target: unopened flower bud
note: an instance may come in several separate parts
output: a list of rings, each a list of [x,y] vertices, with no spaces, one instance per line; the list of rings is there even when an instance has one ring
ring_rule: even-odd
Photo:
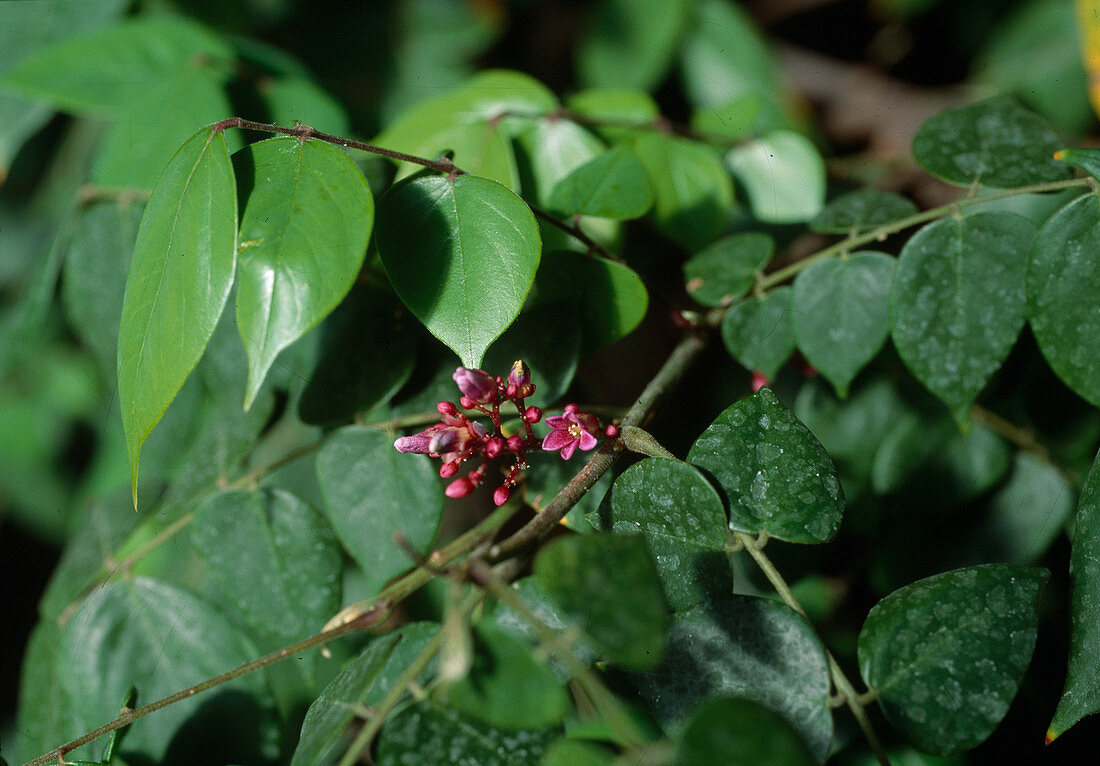
[[[511,399],[516,398],[519,393],[518,387],[514,383],[509,383],[505,390],[505,394],[506,398]]]
[[[445,490],[446,496],[453,498],[459,498],[468,496],[474,491],[474,485],[467,477],[462,477],[449,484]]]
[[[506,444],[504,440],[499,437],[494,437],[489,439],[485,443],[485,455],[491,459],[497,457],[505,448]]]
[[[530,372],[528,367],[520,360],[516,360],[513,364],[508,377],[508,383],[515,386],[519,391],[530,382]]]
[[[612,439],[616,438],[619,432],[617,427],[612,424],[608,424],[605,429],[605,434],[607,438]]]
[[[459,461],[453,461],[442,464],[439,470],[440,478],[450,478],[457,474],[459,466]]]
[[[483,370],[458,367],[452,377],[462,394],[473,402],[481,404],[491,403],[497,400],[497,388],[496,379]]]
[[[762,388],[768,385],[770,381],[764,373],[758,370],[754,370],[752,374],[751,386],[753,393],[757,392]]]
[[[529,423],[538,423],[542,417],[542,412],[540,408],[536,406],[529,406],[524,413],[524,419]]]
[[[449,401],[441,401],[437,403],[437,410],[440,414],[453,416],[457,414],[457,409],[453,403]]]
[[[397,451],[404,453],[429,454],[433,433],[429,430],[412,435],[399,438],[395,440],[394,445]]]
[[[563,411],[569,414],[574,414],[579,411],[579,407],[574,403],[569,403],[564,406]]]
[[[513,435],[508,438],[507,442],[507,446],[510,451],[518,453],[524,448],[524,440],[518,435]]]
[[[510,491],[508,487],[504,485],[502,485],[495,490],[493,497],[494,505],[500,506],[507,502],[510,496]]]
[[[466,396],[462,396],[459,401],[460,405],[465,409],[474,409],[477,405],[475,401],[470,398]]]

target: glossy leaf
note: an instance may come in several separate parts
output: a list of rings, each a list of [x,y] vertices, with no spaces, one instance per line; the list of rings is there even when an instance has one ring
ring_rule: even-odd
[[[653,667],[660,661],[664,650],[665,630],[668,621],[663,595],[655,566],[645,542],[638,536],[604,535],[561,537],[543,546],[535,562],[534,571],[537,584],[570,618],[576,621],[607,658],[626,668],[642,670]]]
[[[390,399],[409,379],[416,361],[416,323],[390,291],[357,284],[330,316],[322,354],[306,385],[299,402],[299,414],[304,422],[314,424],[339,423]],[[427,403],[427,410],[435,405]]]
[[[576,299],[576,309],[583,335],[582,347],[589,351],[607,345],[628,335],[644,318],[648,305],[648,293],[639,275],[626,265],[600,258],[589,258],[571,251],[555,251],[542,258],[537,277],[537,297],[539,301],[562,303]]]
[[[427,701],[415,705],[387,721],[379,737],[377,766],[403,766],[407,764],[452,764],[456,766],[538,766],[545,749],[560,733],[559,728],[531,729],[500,729],[463,715],[450,708]]]
[[[802,737],[816,763],[823,763],[828,754],[833,732],[832,714],[828,704],[830,681],[825,650],[808,622],[788,607],[772,599],[730,595],[676,615],[669,630],[667,658],[654,673],[635,675],[635,682],[666,728],[682,729],[697,705],[716,696],[736,696],[759,704],[780,715]]]
[[[600,87],[635,88],[652,91],[663,80],[687,25],[691,4],[683,0],[643,0],[602,0],[594,10],[590,23],[579,39],[576,60],[580,80],[586,85]]]
[[[892,338],[904,362],[922,384],[947,404],[959,422],[965,421],[971,404],[1009,353],[1024,323],[1026,258],[1036,227],[1023,217],[1008,213],[979,213],[967,217],[941,220],[923,228],[906,243],[898,259],[890,294],[890,318]]]
[[[720,697],[705,702],[695,709],[681,734],[675,762],[676,766],[695,766],[702,763],[721,763],[727,766],[755,766],[760,763],[775,766],[810,766],[816,762],[800,735],[784,718],[763,705],[746,699],[734,697]]]
[[[846,396],[850,383],[858,373],[880,350],[889,332],[888,299],[896,259],[885,254],[876,252],[859,252],[840,258],[817,262],[799,273],[793,285],[792,312],[793,333],[798,347],[809,362],[836,387],[842,397]]]
[[[1070,176],[1070,170],[1053,159],[1054,152],[1062,147],[1059,137],[1043,119],[1008,96],[997,96],[973,104],[948,110],[930,119],[921,126],[913,140],[912,149],[915,158],[929,173],[949,182],[968,186],[974,184],[997,188],[1010,188],[1064,179]]]
[[[913,583],[885,597],[870,611],[859,636],[858,653],[861,673],[869,688],[876,690],[884,713],[901,734],[923,750],[941,755],[970,749],[986,739],[1005,715],[1030,661],[1036,640],[1039,591],[1049,574],[1044,570],[1000,565],[987,565],[948,572]]]
[[[340,541],[363,570],[370,595],[378,593],[388,580],[415,566],[406,549],[395,542],[394,534],[402,534],[406,545],[419,552],[426,553],[434,538],[442,511],[443,497],[432,463],[424,456],[396,452],[390,434],[374,429],[352,426],[338,430],[327,438],[317,458],[317,471],[325,503],[325,512]]]
[[[645,214],[653,203],[653,194],[644,168],[627,147],[617,147],[590,160],[575,169],[555,184],[548,202],[548,208],[565,216],[584,215],[622,220],[637,218]]]
[[[152,90],[200,60],[229,61],[233,55],[226,44],[199,25],[180,17],[164,15],[131,19],[89,35],[78,36],[34,53],[3,78],[5,82],[31,98],[44,100],[60,109],[76,112],[93,112],[114,116],[123,113]]]
[[[1047,733],[1048,742],[1060,735],[1086,716],[1100,712],[1100,686],[1097,682],[1097,668],[1100,659],[1100,552],[1100,457],[1089,472],[1077,506],[1076,525],[1070,559],[1070,573],[1072,581],[1071,621],[1069,659],[1065,686]]]
[[[505,377],[515,359],[522,359],[527,365],[536,384],[535,394],[525,399],[526,404],[546,408],[562,397],[573,381],[579,363],[582,337],[582,330],[579,319],[574,311],[564,309],[563,304],[550,303],[532,306],[521,313],[507,331],[490,346],[486,353],[483,368]],[[459,394],[453,387],[446,397],[452,399]],[[449,369],[452,374],[457,364]]]
[[[654,207],[651,213],[659,229],[672,239],[690,250],[697,250],[707,244],[725,229],[733,209],[733,188],[729,175],[715,151],[709,147],[687,139],[653,132],[637,137],[632,150],[646,170],[654,193]]]
[[[269,644],[277,647],[316,633],[339,608],[341,560],[339,548],[331,531],[318,512],[293,495],[277,488],[259,491],[231,490],[210,496],[196,509],[190,532],[192,542],[226,600],[235,607],[235,616]]]
[[[410,623],[375,639],[332,680],[309,707],[302,725],[300,737],[291,762],[291,766],[318,766],[329,761],[340,752],[336,749],[342,741],[346,730],[357,718],[356,706],[369,706],[378,704],[400,676],[428,644],[439,629],[438,625],[431,623]]]
[[[757,276],[764,268],[774,253],[775,243],[770,235],[760,232],[743,232],[719,239],[692,256],[683,266],[686,289],[693,299],[706,306],[715,307],[729,305],[733,300],[742,296],[751,288]]]
[[[829,202],[810,223],[810,228],[821,233],[844,234],[862,231],[893,222],[917,213],[917,207],[912,201],[895,193],[872,189],[863,189],[844,194]]]
[[[490,627],[479,627],[474,633],[475,652],[469,674],[449,685],[446,691],[447,703],[463,714],[502,729],[537,729],[551,726],[560,722],[570,710],[571,702],[565,689],[548,667],[533,657],[532,647],[502,630]]]
[[[592,88],[579,91],[566,98],[566,108],[597,123],[593,128],[596,133],[610,142],[626,141],[638,135],[639,129],[630,125],[644,126],[659,116],[659,109],[651,96],[645,90],[628,88]]]
[[[144,699],[155,700],[221,673],[257,656],[256,649],[213,606],[167,583],[139,576],[130,581],[109,583],[95,590],[81,606],[79,619],[69,622],[55,650],[55,665],[61,679],[57,704],[71,708],[78,730],[53,732],[56,743],[74,737],[118,716],[119,703],[132,685],[137,686]],[[258,697],[266,691],[262,676],[246,676],[220,688],[223,699],[198,697],[171,705],[156,715],[134,722],[125,740],[126,751],[160,761],[170,744],[183,751],[184,722],[195,723],[215,711],[221,719],[221,731],[235,731],[235,746],[257,751],[263,735],[255,720],[263,718]],[[76,759],[90,755],[90,746],[68,754]]]
[[[289,76],[272,81],[261,88],[261,93],[270,112],[271,120],[276,124],[288,126],[300,123],[337,136],[346,136],[349,132],[349,121],[342,105],[310,79],[297,76]]]
[[[730,511],[730,528],[749,533],[765,531],[772,537],[796,543],[820,543],[831,539],[839,529],[844,501],[836,470],[824,448],[802,423],[766,387],[727,409],[704,431],[689,451],[688,461],[708,473],[725,497]]]
[[[619,476],[612,487],[608,502],[587,517],[595,527],[620,534],[640,534],[644,536],[654,556],[659,576],[670,606],[677,611],[688,609],[713,594],[732,591],[729,563],[725,554],[727,520],[721,498],[705,477],[690,465],[676,460],[650,458],[633,465]]]
[[[605,147],[598,138],[584,127],[570,120],[557,118],[537,119],[530,127],[519,134],[517,142],[522,151],[521,177],[525,197],[544,207],[551,207],[551,196],[556,186],[574,171],[605,152]]]
[[[140,448],[201,356],[217,324],[232,287],[236,261],[237,203],[233,171],[223,133],[204,128],[180,148],[154,189],[141,221],[123,301],[118,346],[118,391],[135,498]]]
[[[234,157],[235,171],[242,187],[243,209],[240,226],[239,272],[236,305],[238,327],[249,359],[249,376],[245,404],[248,408],[278,354],[328,315],[350,290],[362,263],[373,223],[374,203],[365,179],[351,159],[338,148],[319,141],[301,141],[293,137],[281,137],[253,143]]]
[[[1027,315],[1039,346],[1054,372],[1075,392],[1094,405],[1100,405],[1100,362],[1095,350],[1100,346],[1100,318],[1095,310],[1095,297],[1100,289],[1100,276],[1095,267],[1095,253],[1100,240],[1100,198],[1090,193],[1071,203],[1049,219],[1035,239],[1027,268]]]
[[[791,314],[792,288],[784,286],[770,291],[762,298],[750,298],[732,306],[726,311],[722,321],[721,334],[727,351],[748,370],[757,370],[763,373],[768,379],[772,379],[794,350],[795,346]]]
[[[755,218],[770,223],[799,223],[811,219],[821,211],[825,194],[825,166],[820,154],[807,138],[792,131],[783,130],[772,132],[758,139],[734,148],[726,157],[726,162],[739,182],[744,186]]]
[[[391,282],[401,299],[435,336],[456,352],[466,367],[479,368],[486,347],[514,321],[529,291],[539,264],[541,246],[537,225],[529,208],[505,187],[483,178],[463,174],[455,178],[425,177],[406,182],[390,190],[380,202],[376,242]]]

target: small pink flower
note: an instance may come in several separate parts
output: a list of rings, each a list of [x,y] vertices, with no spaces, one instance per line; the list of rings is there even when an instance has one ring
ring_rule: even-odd
[[[504,505],[510,497],[510,491],[508,487],[502,485],[495,490],[493,497],[494,505],[499,506]]]
[[[599,430],[599,422],[595,416],[579,412],[575,405],[567,405],[564,414],[547,418],[545,422],[551,429],[541,444],[542,450],[551,451],[559,450],[563,460],[570,459],[577,446],[586,451],[594,448],[597,443],[596,434]]]
[[[496,379],[483,370],[458,367],[452,376],[463,396],[473,403],[486,404],[496,401],[497,395]]]
[[[397,451],[404,453],[428,454],[430,445],[435,431],[438,430],[438,426],[434,426],[419,433],[407,436],[401,437],[395,440],[394,445]]]

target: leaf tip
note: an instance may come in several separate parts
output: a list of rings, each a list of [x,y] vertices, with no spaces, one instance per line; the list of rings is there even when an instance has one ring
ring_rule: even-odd
[[[1059,735],[1060,737],[1060,732],[1055,732],[1053,728],[1047,729],[1044,739],[1044,745],[1050,745]]]

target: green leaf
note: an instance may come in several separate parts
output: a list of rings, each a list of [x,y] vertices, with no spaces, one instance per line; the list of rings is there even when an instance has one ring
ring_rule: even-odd
[[[416,324],[390,291],[366,285],[356,285],[332,314],[327,324],[324,350],[303,391],[299,404],[299,415],[304,422],[314,424],[338,423],[388,400],[410,379],[416,359]]]
[[[1100,651],[1100,550],[1100,455],[1088,475],[1078,503],[1070,564],[1072,587],[1070,644],[1067,676],[1065,686],[1047,733],[1048,742],[1060,735],[1086,716],[1100,712],[1100,685],[1097,672]]]
[[[768,379],[772,379],[794,350],[795,346],[791,317],[792,288],[784,286],[770,291],[764,297],[747,299],[730,307],[723,318],[721,328],[722,339],[728,352],[747,369],[759,371]]]
[[[613,756],[607,749],[595,744],[565,737],[550,744],[538,766],[614,766]]]
[[[550,207],[551,196],[557,184],[579,168],[605,152],[604,144],[585,128],[570,120],[555,117],[536,120],[530,127],[519,134],[517,143],[522,150],[521,174],[525,197],[544,207]]]
[[[633,145],[633,151],[646,170],[654,193],[654,207],[651,213],[659,229],[673,240],[690,250],[698,250],[722,233],[731,217],[734,200],[732,182],[716,151],[698,142],[661,133],[649,132],[638,137]]]
[[[1023,325],[1026,299],[1024,293],[1028,249],[1035,236],[1035,227],[1028,219],[1009,213],[980,213],[962,218],[945,219],[925,226],[905,244],[898,260],[890,293],[890,323],[894,344],[907,367],[926,388],[946,403],[959,422],[964,422],[974,399],[1007,357]]]
[[[740,96],[723,103],[696,109],[692,112],[691,125],[695,131],[733,141],[745,138],[751,131],[761,113],[762,101],[759,95],[754,93]]]
[[[233,157],[244,206],[240,227],[239,280],[236,304],[238,326],[249,358],[249,377],[244,406],[249,407],[277,355],[328,315],[350,290],[362,263],[373,223],[374,203],[365,179],[351,159],[340,149],[320,141],[302,141],[293,137],[281,137],[253,143]]]
[[[835,386],[841,397],[846,396],[850,383],[864,366],[878,353],[889,333],[889,291],[895,265],[894,257],[879,252],[858,252],[850,255],[813,264],[798,274],[793,285],[792,306],[793,332],[797,345],[810,363]]]
[[[125,114],[130,107],[185,69],[206,67],[205,61],[227,62],[232,59],[231,48],[200,25],[180,17],[163,15],[129,20],[94,33],[73,38],[41,50],[31,55],[2,79],[32,99],[43,100],[60,109],[79,113],[91,112],[114,116]]]
[[[896,221],[917,213],[917,206],[907,198],[894,193],[872,189],[863,189],[844,194],[826,204],[824,208],[810,223],[810,228],[821,233],[844,234],[863,231]]]
[[[782,717],[765,706],[747,699],[732,697],[720,697],[705,702],[696,708],[681,734],[675,762],[676,766],[693,766],[704,763],[720,763],[730,766],[755,766],[762,763],[771,766],[811,766],[816,762],[798,732]]]
[[[501,729],[537,729],[551,726],[560,722],[571,709],[570,699],[563,686],[546,664],[535,661],[532,647],[498,628],[479,626],[474,633],[475,652],[469,674],[446,688],[446,700],[460,713]]]
[[[525,501],[537,512],[543,510],[575,475],[577,469],[570,462],[562,461],[558,454],[540,451],[538,455],[530,454],[526,458],[529,465],[522,487]],[[579,500],[567,514],[562,523],[569,528],[581,533],[593,532],[592,524],[585,519],[587,515],[596,511],[611,485],[612,473],[606,472]]]
[[[687,25],[692,4],[684,0],[603,0],[594,10],[591,22],[581,35],[576,54],[576,63],[581,82],[588,86],[652,90],[664,79]]]
[[[1100,318],[1095,310],[1095,297],[1100,289],[1100,276],[1095,267],[1095,254],[1100,238],[1100,199],[1093,193],[1071,202],[1048,220],[1034,241],[1027,267],[1027,315],[1039,346],[1054,372],[1075,392],[1094,405],[1100,405],[1100,362],[1095,351],[1100,345]]]
[[[298,743],[290,766],[318,766],[323,763],[330,763],[338,753],[335,749],[341,742],[348,727],[357,717],[356,706],[367,707],[378,704],[400,676],[438,632],[439,626],[432,623],[410,623],[375,639],[325,687],[306,713]]]
[[[830,685],[828,665],[824,648],[807,621],[785,605],[771,599],[730,595],[674,616],[668,637],[669,647],[663,664],[653,673],[635,675],[635,682],[666,728],[681,729],[697,705],[713,697],[734,695],[759,704],[778,714],[802,737],[816,763],[823,763],[828,754],[833,732],[832,714],[828,704]]]
[[[836,470],[824,448],[802,423],[766,387],[729,407],[697,439],[688,454],[688,462],[708,472],[724,495],[730,510],[730,528],[748,533],[767,532],[770,536],[795,543],[819,543],[832,539],[839,527],[845,503]]]
[[[455,766],[538,766],[548,744],[560,735],[560,728],[508,730],[496,728],[429,701],[424,701],[388,720],[379,737],[377,766],[402,766],[406,764],[451,764]]]
[[[133,684],[144,698],[152,701],[224,672],[258,655],[255,648],[213,606],[167,583],[139,576],[130,581],[109,583],[95,590],[80,607],[79,618],[68,623],[54,652],[61,687],[54,704],[71,709],[77,730],[53,732],[55,743],[74,737],[117,716],[120,702]],[[127,752],[161,761],[170,744],[178,756],[197,744],[195,726],[206,719],[203,741],[222,736],[226,755],[233,749],[242,760],[259,749],[262,737],[272,735],[271,722],[258,723],[271,715],[261,709],[259,700],[267,695],[262,676],[248,675],[220,687],[218,696],[183,700],[133,724],[125,741]],[[68,754],[72,757],[91,759],[91,745]],[[220,720],[217,727],[210,726],[215,715]]]
[[[640,276],[626,265],[600,258],[590,258],[572,251],[554,251],[542,259],[537,276],[536,298],[540,302],[560,304],[576,300],[576,310],[583,336],[582,350],[589,352],[623,338],[635,329],[644,317],[648,306],[648,294]]]
[[[442,512],[443,500],[435,470],[429,459],[423,456],[396,452],[390,435],[374,429],[352,426],[338,430],[328,437],[317,458],[317,471],[325,503],[325,512],[341,542],[360,566],[368,584],[369,595],[375,595],[392,578],[412,568],[415,564],[405,548],[395,542],[394,535],[400,533],[408,547],[425,554],[434,538]]]
[[[395,186],[381,199],[376,240],[384,265],[399,297],[433,334],[457,353],[466,367],[478,368],[486,347],[512,323],[523,304],[538,268],[541,246],[537,224],[529,208],[507,188],[485,178],[463,175],[456,177],[423,177]]]
[[[1006,713],[1030,661],[1036,640],[1039,591],[1049,574],[1046,570],[1000,565],[987,565],[948,572],[918,581],[887,596],[871,609],[859,636],[858,653],[861,674],[870,688],[876,691],[884,713],[898,731],[922,750],[943,755],[973,748],[988,737]]]
[[[620,146],[597,156],[573,170],[553,187],[548,204],[549,208],[565,216],[584,215],[623,220],[642,217],[653,204],[653,194],[644,168],[627,147]]]
[[[727,154],[726,161],[736,178],[745,187],[755,218],[770,223],[800,223],[810,220],[820,212],[825,198],[825,166],[820,154],[807,138],[793,131],[779,130],[734,148]]]
[[[1039,116],[1023,107],[1012,97],[996,96],[973,104],[948,110],[930,119],[921,126],[913,140],[912,151],[916,159],[929,173],[951,183],[967,186],[976,184],[996,188],[1010,188],[1065,179],[1070,176],[1070,170],[1053,159],[1053,155],[1062,145],[1057,133]]]
[[[83,731],[80,718],[80,708],[59,704],[63,694],[63,678],[55,659],[62,632],[55,620],[43,618],[39,621],[30,635],[22,659],[16,725],[19,736],[16,741],[21,747],[15,752],[17,762],[25,763],[57,746],[67,732],[78,736]],[[134,516],[132,508],[127,508],[129,515]]]
[[[271,81],[261,86],[261,94],[269,109],[271,120],[276,124],[289,126],[298,123],[305,124],[322,131],[339,136],[346,136],[350,130],[348,118],[343,107],[331,96],[311,80],[304,77],[290,76]]]
[[[617,478],[612,487],[608,502],[587,517],[594,527],[621,534],[642,534],[649,545],[669,604],[676,611],[687,609],[715,594],[732,591],[732,579],[726,554],[727,520],[721,498],[704,476],[691,466],[678,460],[650,458],[633,465]]]
[[[600,136],[613,143],[630,139],[639,134],[639,128],[646,125],[659,116],[660,112],[652,97],[645,90],[625,88],[592,88],[579,91],[566,99],[566,105],[569,110],[596,123],[592,129]]]
[[[328,525],[316,511],[294,495],[276,488],[256,491],[230,490],[210,496],[197,508],[190,529],[191,540],[227,602],[235,607],[235,616],[268,644],[278,647],[317,632],[339,608],[341,559],[339,549]]]
[[[1100,177],[1100,149],[1088,148],[1071,148],[1058,150],[1053,156],[1059,161],[1069,163],[1079,168],[1094,178]]]
[[[636,536],[602,535],[578,536],[557,538],[543,547],[535,561],[534,572],[537,585],[549,597],[592,638],[607,658],[626,668],[641,670],[651,668],[659,662],[663,653],[668,619],[661,587],[651,555],[644,541]]]
[[[687,290],[693,299],[706,306],[712,307],[725,306],[746,293],[774,253],[775,243],[770,235],[760,232],[743,232],[719,239],[695,254],[684,264],[683,271]]]
[[[204,128],[184,144],[161,176],[146,207],[134,251],[123,300],[118,347],[118,390],[135,498],[140,448],[201,356],[216,326],[232,287],[236,260],[237,204],[233,171],[223,133]]]
[[[506,378],[513,362],[520,359],[526,363],[537,388],[534,395],[525,399],[526,404],[547,408],[565,394],[572,382],[578,367],[582,339],[580,322],[574,310],[564,310],[564,304],[537,304],[523,311],[505,333],[491,345],[486,353],[483,368]],[[458,394],[452,383],[450,399]],[[450,368],[452,374],[457,364]]]

